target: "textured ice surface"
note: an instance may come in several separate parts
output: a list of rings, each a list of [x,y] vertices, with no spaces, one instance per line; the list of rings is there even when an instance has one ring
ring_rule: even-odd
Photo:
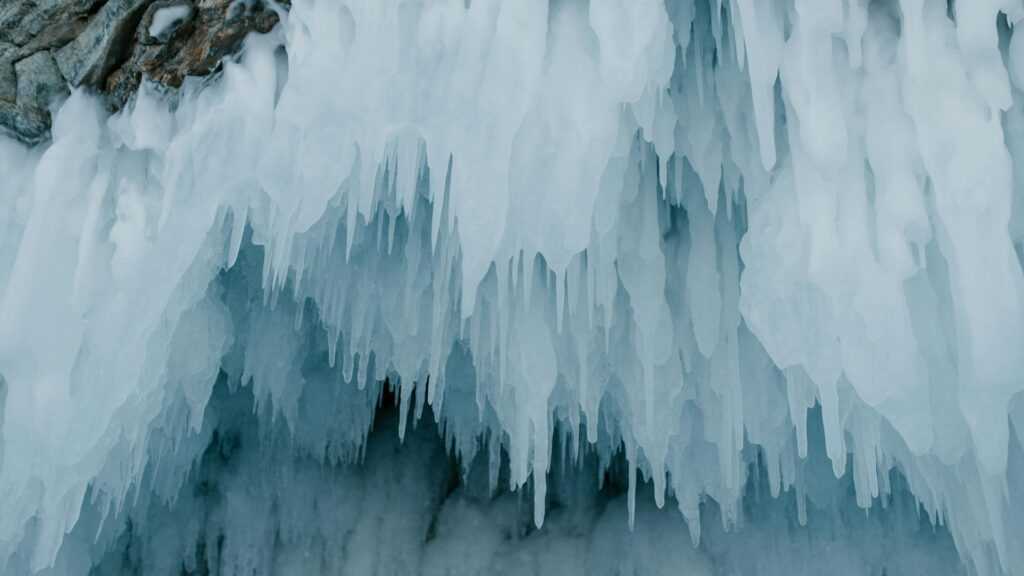
[[[76,92],[55,115],[53,143],[34,151],[0,140],[0,573],[194,573],[676,573],[1024,574],[1024,280],[1021,273],[1024,47],[1013,26],[1024,17],[1021,0],[472,0],[296,0],[273,34],[248,38],[244,54],[213,83],[191,82],[173,99],[144,86],[131,107],[110,118],[90,95]],[[397,411],[374,426],[377,403],[388,386]]]

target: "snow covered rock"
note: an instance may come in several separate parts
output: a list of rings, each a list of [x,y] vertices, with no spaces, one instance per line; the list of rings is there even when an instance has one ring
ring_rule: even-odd
[[[149,41],[164,43],[185,24],[189,21],[193,13],[193,8],[191,2],[181,1],[161,2],[153,4],[150,8],[149,18],[144,17],[144,21],[148,20],[149,24],[146,33]]]

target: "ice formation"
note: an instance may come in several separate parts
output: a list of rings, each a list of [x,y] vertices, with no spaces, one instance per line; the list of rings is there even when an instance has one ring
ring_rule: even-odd
[[[191,81],[176,95],[144,85],[129,108],[110,117],[92,96],[76,91],[55,112],[52,143],[32,149],[0,141],[0,574],[128,573],[125,562],[146,574],[471,573],[929,573],[1024,574],[1024,285],[1019,244],[1024,238],[1024,42],[1013,30],[1024,15],[1022,0],[296,0],[273,33],[248,38],[243,54],[211,82]],[[624,492],[594,504],[603,478],[618,478]],[[397,412],[373,422],[382,397]]]

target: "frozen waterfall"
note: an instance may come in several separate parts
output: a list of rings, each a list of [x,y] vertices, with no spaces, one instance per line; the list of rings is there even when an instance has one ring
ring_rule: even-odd
[[[144,83],[128,107],[113,115],[83,89],[54,108],[52,140],[32,148],[0,137],[0,575],[235,574],[961,574],[1024,576],[1024,35],[1024,0],[293,0],[272,33],[252,36],[213,79],[190,78],[178,92]]]

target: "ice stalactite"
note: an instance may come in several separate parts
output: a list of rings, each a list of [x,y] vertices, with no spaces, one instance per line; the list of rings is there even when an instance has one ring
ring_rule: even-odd
[[[0,566],[32,573],[111,569],[106,551],[187,526],[194,539],[149,553],[152,572],[192,571],[251,513],[269,520],[218,569],[231,573],[368,569],[361,558],[387,573],[444,566],[443,548],[487,512],[513,514],[510,494],[529,494],[530,522],[552,532],[552,506],[570,490],[597,494],[599,480],[620,467],[624,498],[574,503],[581,515],[622,508],[621,526],[579,518],[593,539],[661,538],[658,526],[699,546],[667,558],[694,571],[737,568],[726,552],[760,548],[789,511],[799,525],[832,516],[851,554],[883,539],[887,520],[923,516],[949,533],[963,566],[944,566],[987,575],[1020,574],[1024,561],[1023,395],[1024,279],[1020,268],[1024,50],[1013,28],[1024,16],[1020,0],[629,0],[406,0],[295,0],[270,34],[252,36],[214,81],[189,80],[173,95],[144,83],[129,106],[111,117],[86,91],[75,91],[55,112],[51,142],[32,149],[0,140],[0,505]],[[353,533],[345,546],[379,545],[360,522],[395,523],[372,503],[439,499],[430,459],[466,484],[484,466],[487,504],[441,504],[431,539],[390,556],[333,558],[317,568],[268,554],[277,538],[322,547],[318,534]],[[271,431],[234,466],[255,468],[260,458],[288,464],[248,486],[210,460],[234,420]],[[398,407],[392,432],[415,454],[395,460],[372,453],[391,440],[370,428],[385,379]],[[400,474],[402,458],[417,472],[367,503],[326,486],[359,485]],[[311,503],[286,500],[290,483],[321,492],[339,518],[301,512]],[[221,474],[223,502],[192,502],[201,474]],[[894,554],[848,568],[908,569]],[[211,410],[228,393],[252,397],[236,411]],[[763,475],[771,502],[753,505],[748,494]],[[900,500],[899,511],[881,516],[876,507]],[[650,506],[679,508],[671,520]],[[267,495],[254,510],[248,490]]]

